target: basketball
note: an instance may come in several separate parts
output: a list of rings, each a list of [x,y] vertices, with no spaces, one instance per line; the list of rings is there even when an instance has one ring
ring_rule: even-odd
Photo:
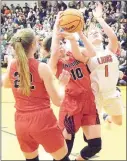
[[[65,31],[72,33],[77,32],[82,30],[84,25],[84,19],[82,14],[79,10],[73,9],[69,9],[65,10],[62,14],[60,18],[60,27]]]

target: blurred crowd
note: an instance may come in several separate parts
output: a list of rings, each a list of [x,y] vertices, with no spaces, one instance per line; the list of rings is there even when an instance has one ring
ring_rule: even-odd
[[[9,42],[14,33],[19,29],[26,28],[33,28],[33,29],[39,37],[40,41],[43,41],[44,38],[52,35],[52,31],[57,13],[60,11],[64,11],[68,8],[74,8],[79,10],[83,13],[85,22],[85,28],[86,32],[88,28],[91,23],[92,23],[96,24],[100,29],[101,27],[97,23],[94,18],[92,12],[95,6],[95,2],[93,1],[87,1],[85,2],[82,0],[79,1],[73,0],[69,2],[60,0],[61,1],[55,0],[54,0],[53,4],[52,1],[41,0],[41,6],[36,3],[35,3],[33,8],[31,8],[29,4],[24,1],[24,5],[22,8],[19,3],[18,5],[12,4],[9,7],[6,3],[2,4],[1,11],[1,35],[0,39],[1,43],[1,65],[3,66],[7,64],[8,60],[8,56],[12,54],[12,49]],[[118,38],[119,42],[119,47],[117,53],[116,53],[119,60],[120,78],[118,82],[118,85],[126,85],[127,79],[126,53],[127,47],[127,36],[126,38],[127,30],[127,17],[126,6],[127,2],[125,1],[103,1],[104,11],[103,17],[105,20],[112,28],[115,32]],[[104,33],[103,38],[104,36],[103,42],[104,48],[108,43],[108,39],[106,35]]]

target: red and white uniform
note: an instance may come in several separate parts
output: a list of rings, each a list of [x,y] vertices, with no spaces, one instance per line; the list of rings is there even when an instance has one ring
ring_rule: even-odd
[[[101,113],[102,106],[108,114],[113,115],[118,115],[122,114],[122,105],[121,101],[120,96],[116,90],[116,87],[119,76],[119,69],[118,67],[119,63],[116,56],[108,50],[106,49],[105,51],[103,48],[99,48],[97,51],[97,55],[94,57],[90,58],[87,64],[89,69],[91,73],[90,76],[91,82],[91,86],[96,99],[96,104],[98,108],[98,109]]]
[[[64,62],[61,58],[58,62],[57,67],[57,73],[56,75],[58,78],[62,71],[62,69],[64,69],[70,72],[71,76],[71,78],[66,88],[66,91],[65,98],[62,104],[60,111],[59,122],[61,130],[62,129],[64,128],[64,118],[66,114],[75,116],[74,117],[74,120],[77,132],[80,127],[81,126],[88,125],[92,125],[97,124],[98,114],[97,116],[96,106],[94,100],[94,96],[92,92],[90,79],[89,74],[86,67],[84,64],[74,59],[70,51],[66,54],[69,56],[69,59],[65,61]]]
[[[32,58],[30,59],[29,60],[29,64],[31,79],[31,93],[29,97],[26,96],[21,93],[18,87],[19,81],[18,79],[19,75],[17,71],[17,63],[16,61],[11,64],[10,73],[10,78],[12,86],[12,90],[15,98],[16,103],[15,104],[16,111],[15,118],[15,125],[17,137],[22,151],[25,152],[32,152],[36,150],[38,147],[40,143],[48,153],[52,153],[56,151],[61,148],[64,144],[64,139],[62,134],[61,131],[57,125],[57,121],[50,106],[50,99],[44,85],[44,83],[40,77],[38,73],[38,69],[39,63],[38,61]]]

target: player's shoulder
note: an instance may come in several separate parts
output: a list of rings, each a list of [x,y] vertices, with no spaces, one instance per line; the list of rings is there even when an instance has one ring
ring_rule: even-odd
[[[43,74],[47,74],[45,73],[49,71],[50,70],[51,70],[49,65],[43,62],[39,62],[39,65],[38,70]]]
[[[39,75],[42,80],[46,80],[49,76],[53,74],[51,69],[49,65],[45,63],[41,62],[39,64],[38,71]]]
[[[13,58],[13,59],[10,60],[8,64],[8,69],[16,67],[17,61],[17,60]]]
[[[47,68],[49,65],[47,63],[43,62],[39,62],[39,67],[42,68]]]
[[[104,51],[105,54],[108,55],[116,56],[115,53],[113,53],[107,46]]]

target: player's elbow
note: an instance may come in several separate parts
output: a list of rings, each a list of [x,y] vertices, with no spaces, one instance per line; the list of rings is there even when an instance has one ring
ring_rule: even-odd
[[[122,126],[122,120],[120,121],[116,121],[115,124],[119,126]]]
[[[91,57],[97,56],[96,55],[96,51],[92,50],[94,51],[91,51],[90,56]]]
[[[6,80],[2,80],[1,82],[1,86],[5,88],[11,88],[11,86],[10,82],[9,82]]]
[[[5,88],[11,88],[11,85],[9,84],[4,83],[1,85]]]
[[[64,98],[64,93],[60,94],[60,93],[55,95],[51,98],[53,103],[53,104],[59,107],[59,105],[60,107],[62,103]]]
[[[83,54],[88,57],[92,57],[96,56],[96,51],[93,49],[90,50],[85,53]]]
[[[61,104],[62,100],[58,98],[59,99],[53,99],[55,100],[52,99],[53,104],[59,107],[61,106]]]

